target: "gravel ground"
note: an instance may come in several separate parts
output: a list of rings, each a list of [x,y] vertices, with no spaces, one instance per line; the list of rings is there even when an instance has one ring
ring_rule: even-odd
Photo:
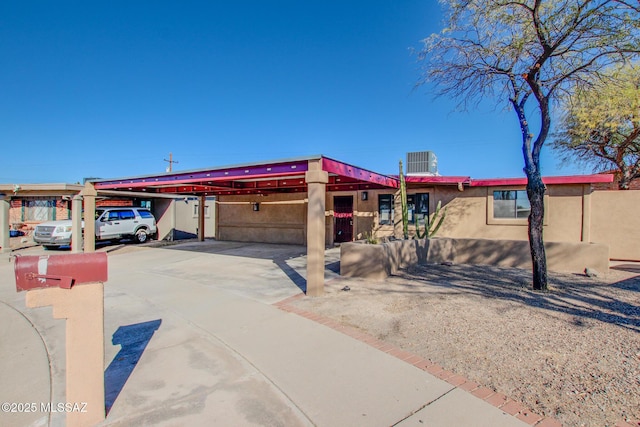
[[[521,402],[539,415],[550,416],[569,426],[613,426],[620,421],[640,420],[640,266],[628,264],[597,279],[579,275],[550,273],[551,293],[532,292],[530,271],[482,266],[456,265],[429,265],[417,267],[382,282],[341,278],[329,283],[325,297],[297,299],[294,305],[360,329],[382,340],[431,360],[445,368]],[[350,292],[340,290],[348,284]]]

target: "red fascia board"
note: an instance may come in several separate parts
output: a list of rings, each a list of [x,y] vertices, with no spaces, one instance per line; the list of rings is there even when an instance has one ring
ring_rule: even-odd
[[[468,184],[471,179],[469,176],[405,176],[405,181],[408,183],[423,183],[446,184],[450,184],[455,185],[459,183]]]
[[[144,187],[153,188],[154,186],[163,185],[198,184],[206,182],[227,181],[234,178],[241,178],[237,176],[225,176],[214,178],[210,177],[204,178],[200,177],[198,178],[176,179],[168,181],[155,181],[155,178],[146,178],[143,180],[130,180],[103,182],[99,182],[95,183],[95,189],[140,188]],[[265,178],[291,176],[300,174],[300,170],[298,170],[286,173],[268,174],[242,175],[241,179],[245,180]]]
[[[542,179],[544,184],[554,185],[555,184],[579,184],[602,183],[609,183],[613,182],[613,174],[595,174],[593,175],[558,176],[544,177]],[[475,187],[502,186],[527,185],[527,180],[526,176],[521,178],[503,178],[471,180],[470,186]]]
[[[218,169],[193,171],[189,172],[140,177],[98,181],[94,183],[95,189],[137,188],[158,185],[170,185],[202,182],[219,180],[248,179],[253,179],[295,175],[308,171],[308,160],[292,162],[256,165]]]
[[[322,170],[342,176],[356,179],[360,181],[373,183],[392,188],[397,188],[399,184],[396,178],[391,177],[360,168],[344,163],[326,157],[322,157]]]

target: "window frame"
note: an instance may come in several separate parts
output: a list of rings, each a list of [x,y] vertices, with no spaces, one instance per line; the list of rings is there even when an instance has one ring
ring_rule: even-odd
[[[487,225],[498,225],[521,226],[528,226],[528,217],[522,218],[494,218],[494,192],[499,191],[526,191],[526,187],[520,186],[498,186],[496,187],[487,187],[486,204],[486,221]],[[543,221],[543,225],[548,225],[549,212],[548,193],[545,193],[544,198],[544,205],[545,213]]]
[[[394,223],[395,203],[395,199],[394,194],[378,194],[378,205],[377,209],[378,215],[378,225],[393,225]],[[389,215],[390,219],[383,222],[382,217],[382,211],[383,199],[389,199]],[[385,200],[385,204],[387,203]]]
[[[429,220],[428,220],[430,213],[430,196],[428,192],[422,193],[416,193],[407,195],[407,204],[410,212],[408,224],[416,225],[417,215],[422,215],[421,218],[425,223],[425,227]],[[426,203],[420,203],[424,206],[426,206],[426,214],[423,212],[417,212],[418,202],[426,196]],[[412,199],[412,203],[409,202],[409,197],[413,198]]]

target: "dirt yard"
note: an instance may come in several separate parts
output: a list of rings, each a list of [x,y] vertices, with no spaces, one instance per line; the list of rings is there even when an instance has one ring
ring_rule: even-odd
[[[530,271],[482,266],[454,265],[427,265],[415,268],[382,282],[341,278],[329,283],[325,297],[299,299],[292,304],[362,330],[382,340],[431,360],[445,368],[521,402],[539,415],[554,417],[566,426],[613,426],[621,420],[640,420],[640,268],[636,265],[624,265],[599,278],[565,274],[550,274],[551,293],[530,291]],[[350,291],[340,290],[349,285]]]

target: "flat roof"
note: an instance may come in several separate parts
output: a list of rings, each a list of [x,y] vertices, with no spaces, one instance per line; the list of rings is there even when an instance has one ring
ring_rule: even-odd
[[[322,169],[329,173],[328,191],[376,189],[374,188],[398,188],[398,182],[396,178],[381,174],[320,155],[213,167],[130,177],[90,180],[98,191],[105,190],[143,191],[149,193],[213,195],[262,194],[274,192],[306,192],[305,174],[310,161],[320,161]]]
[[[149,194],[214,195],[264,194],[276,192],[307,192],[305,177],[310,161],[320,161],[322,169],[330,174],[326,191],[344,191],[374,189],[394,189],[399,187],[399,177],[386,175],[345,163],[322,155],[308,156],[211,167],[189,170],[118,178],[90,180],[98,191],[134,191]],[[527,185],[527,177],[506,178],[474,179],[468,176],[405,175],[407,184],[462,185],[474,187]],[[542,177],[545,184],[574,184],[613,183],[613,174],[593,174],[591,175],[559,176]]]
[[[21,184],[20,182],[16,184],[0,184],[0,194],[10,194],[14,196],[45,195],[53,194],[57,195],[62,194],[76,194],[82,190],[84,186],[80,184],[56,183]]]

